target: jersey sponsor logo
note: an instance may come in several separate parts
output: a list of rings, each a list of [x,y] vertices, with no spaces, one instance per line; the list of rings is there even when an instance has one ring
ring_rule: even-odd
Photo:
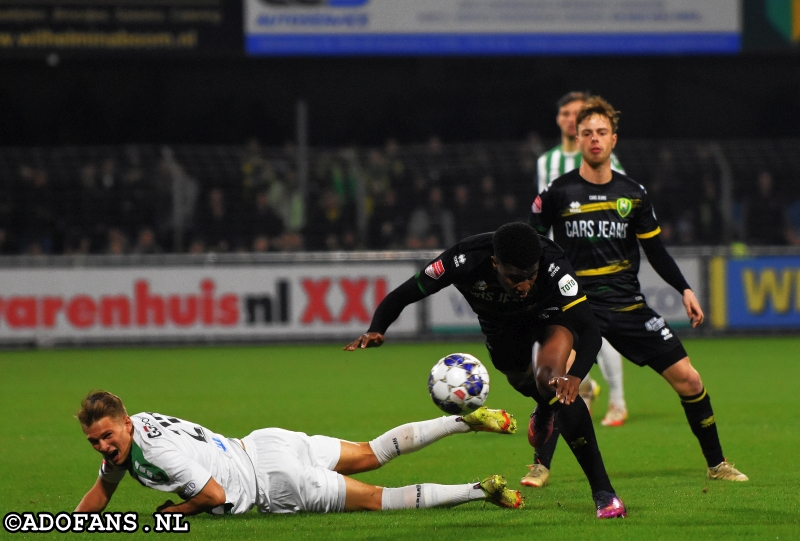
[[[428,266],[425,270],[425,274],[429,276],[434,279],[438,279],[445,273],[445,269],[441,260],[438,260]]]
[[[574,201],[570,203],[569,207],[569,212],[572,213],[580,213],[581,211],[581,205],[578,201]]]
[[[587,238],[606,238],[610,239],[617,238],[627,238],[627,230],[629,224],[621,222],[603,220],[596,222],[593,220],[569,220],[564,222],[565,232],[568,238],[584,237]]]
[[[560,270],[560,266],[555,265],[555,263],[551,263],[549,267],[548,268],[548,272],[551,277],[552,277]]]
[[[663,317],[653,317],[645,323],[645,326],[648,331],[657,331],[666,326],[665,321]]]
[[[633,207],[633,204],[631,200],[627,198],[618,198],[616,204],[616,208],[619,215],[623,218],[627,217],[630,213]]]
[[[453,258],[455,266],[458,267],[466,262],[466,256],[463,254],[459,254]]]
[[[537,195],[532,204],[531,209],[532,213],[538,214],[542,212],[542,202],[541,197]]]
[[[590,195],[589,198],[590,201],[605,201],[607,200],[607,196],[605,195]]]
[[[565,296],[576,296],[578,292],[578,285],[574,278],[568,274],[565,275],[559,280],[558,285],[562,295]]]

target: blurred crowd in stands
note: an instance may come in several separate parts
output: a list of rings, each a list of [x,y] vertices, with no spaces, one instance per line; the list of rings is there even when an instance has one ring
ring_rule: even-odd
[[[547,148],[535,133],[524,142],[444,144],[435,136],[422,145],[402,145],[390,140],[381,148],[309,149],[307,162],[300,164],[296,147],[264,148],[255,139],[240,147],[160,147],[146,146],[34,149],[0,148],[0,254],[156,254],[166,252],[241,252],[418,249],[442,249],[469,235],[492,230],[509,221],[526,220],[535,191],[536,160]],[[752,245],[800,245],[800,191],[795,187],[800,171],[795,142],[785,143],[785,152],[769,141],[722,144],[716,155],[708,142],[621,141],[616,152],[630,176],[643,184],[650,192],[667,245],[717,245],[740,241]],[[729,167],[733,194],[727,205],[721,194],[721,180],[726,171],[719,158],[720,154]]]

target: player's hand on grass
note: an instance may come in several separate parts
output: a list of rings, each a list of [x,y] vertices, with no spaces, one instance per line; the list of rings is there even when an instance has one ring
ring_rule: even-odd
[[[575,400],[579,393],[579,388],[581,380],[575,376],[565,375],[566,376],[557,377],[550,379],[548,383],[556,388],[556,395],[561,403],[568,405],[572,404]]]
[[[376,332],[367,332],[358,337],[358,338],[343,348],[346,351],[353,351],[360,348],[361,349],[371,347],[378,347],[382,345],[385,340],[384,336],[380,333]]]
[[[687,315],[690,320],[692,327],[695,328],[704,322],[704,314],[697,298],[691,289],[684,290],[682,299]]]
[[[165,502],[157,507],[157,513],[161,513],[165,512],[165,510],[176,506],[176,505],[172,500],[168,500]]]

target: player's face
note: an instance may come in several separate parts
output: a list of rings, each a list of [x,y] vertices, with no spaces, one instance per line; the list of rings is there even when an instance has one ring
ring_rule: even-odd
[[[578,146],[581,152],[583,159],[591,165],[599,165],[609,160],[617,140],[617,135],[613,133],[610,120],[605,116],[594,114],[584,119],[578,127]]]
[[[492,262],[497,274],[498,280],[507,293],[519,299],[524,299],[529,294],[538,275],[539,266],[538,263],[532,267],[527,269],[520,269],[512,265],[508,265],[500,262],[492,255]]]
[[[103,455],[104,459],[116,465],[121,465],[129,455],[132,443],[132,420],[127,416],[123,419],[116,419],[108,416],[96,421],[89,427],[83,426],[83,430],[93,448]]]
[[[577,115],[584,103],[583,101],[578,100],[566,104],[560,108],[557,117],[557,123],[561,130],[562,136],[575,137],[576,133],[576,123],[575,123]]]

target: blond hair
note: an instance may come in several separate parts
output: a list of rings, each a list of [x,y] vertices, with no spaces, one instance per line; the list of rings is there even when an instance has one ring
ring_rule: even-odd
[[[100,390],[91,391],[81,402],[81,406],[76,415],[82,426],[89,427],[97,421],[105,417],[111,417],[115,419],[123,419],[128,415],[122,400],[117,396],[109,392]]]
[[[589,117],[593,115],[599,115],[607,118],[611,125],[612,133],[616,133],[618,125],[619,111],[616,111],[606,100],[599,96],[592,96],[584,102],[576,118],[576,127]]]

